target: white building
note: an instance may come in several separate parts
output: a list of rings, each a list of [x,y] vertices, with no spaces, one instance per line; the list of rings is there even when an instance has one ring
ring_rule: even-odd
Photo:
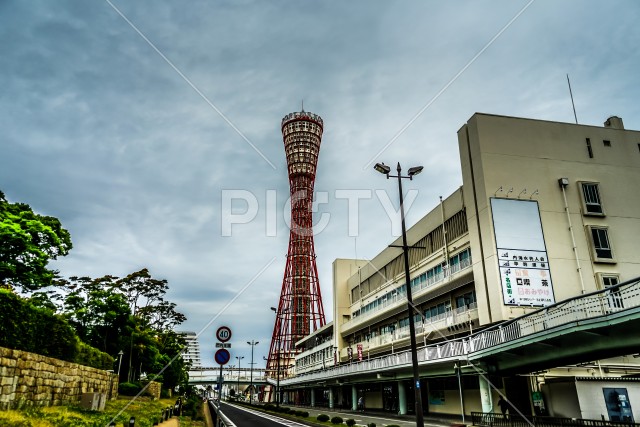
[[[186,342],[186,346],[183,350],[182,355],[185,362],[191,363],[191,370],[195,370],[202,367],[201,359],[199,342],[196,333],[191,331],[182,331],[177,333],[184,338]]]
[[[640,132],[624,130],[621,118],[610,117],[602,127],[543,121],[476,113],[457,131],[462,173],[462,185],[408,230],[410,275],[415,313],[417,343],[427,357],[428,346],[471,336],[562,301],[594,292],[640,276],[640,161]],[[282,381],[300,403],[353,407],[359,395],[365,397],[367,407],[404,413],[412,411],[414,391],[410,371],[399,358],[397,369],[385,364],[385,372],[365,372],[376,358],[387,361],[408,353],[409,334],[403,254],[399,238],[371,260],[335,260],[333,266],[333,323],[297,343],[296,377]],[[607,356],[596,362],[563,365],[579,357],[569,351],[528,347],[524,355],[504,354],[486,359],[484,379],[472,370],[462,371],[462,392],[453,370],[463,359],[447,364],[420,363],[420,371],[423,407],[426,413],[461,414],[461,393],[465,413],[490,411],[496,407],[498,392],[487,385],[489,379],[526,414],[554,411],[562,416],[588,418],[596,415],[580,408],[600,408],[597,418],[628,419],[637,410],[636,419],[640,419],[640,383],[629,381],[612,386],[624,374],[607,366],[623,366],[627,376],[640,373],[634,357],[623,357],[630,344],[611,344],[607,355],[594,340],[591,353]],[[580,404],[563,404],[559,385],[565,376],[590,378],[590,400],[583,393]],[[606,391],[612,388],[630,402],[630,410],[616,413],[605,401]],[[342,372],[354,372],[331,381],[331,367],[363,363],[362,370],[342,368]],[[619,311],[631,303],[615,301],[609,296],[609,308]],[[547,366],[551,360],[561,364],[552,369]],[[518,360],[529,360],[530,370]],[[553,404],[543,402],[554,394]],[[576,345],[569,338],[566,345]]]

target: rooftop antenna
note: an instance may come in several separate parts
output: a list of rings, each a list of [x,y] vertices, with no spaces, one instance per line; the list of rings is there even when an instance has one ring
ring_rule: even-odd
[[[573,110],[575,121],[576,124],[578,124],[578,120],[577,118],[575,106],[570,83],[569,75],[567,73],[567,80],[570,94]]]
[[[301,102],[302,106],[301,104],[302,109],[301,107],[301,112],[304,112],[304,101],[302,98]]]

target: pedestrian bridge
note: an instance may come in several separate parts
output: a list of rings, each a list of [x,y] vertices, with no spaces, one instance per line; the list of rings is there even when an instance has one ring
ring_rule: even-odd
[[[480,370],[506,375],[533,372],[558,366],[587,362],[604,358],[637,353],[640,346],[640,334],[634,332],[640,328],[640,277],[605,289],[576,297],[551,305],[515,319],[498,324],[460,339],[450,340],[417,348],[417,358],[421,376],[454,375],[459,366],[462,372],[473,373]],[[374,380],[386,376],[400,378],[411,376],[412,360],[410,350],[290,377],[280,381],[281,386],[312,385],[333,379],[342,382],[350,378],[360,381]]]
[[[238,384],[241,386],[247,386],[252,383],[258,385],[266,384],[265,369],[261,368],[247,369],[241,369],[240,372],[237,368],[223,367],[223,382],[230,384]],[[204,367],[189,371],[189,384],[196,385],[202,385],[217,384],[220,374],[220,367]]]

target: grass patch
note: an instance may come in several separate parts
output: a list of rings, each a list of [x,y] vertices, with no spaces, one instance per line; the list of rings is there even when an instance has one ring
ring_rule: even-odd
[[[116,400],[107,402],[104,412],[91,411],[75,406],[63,406],[36,408],[32,407],[22,410],[0,411],[0,426],[29,427],[105,427],[114,419],[118,427],[129,425],[130,418],[134,415],[136,427],[151,427],[155,421],[160,421],[161,411],[175,403],[175,399],[163,399],[154,401],[147,397],[138,398],[125,409],[120,415],[115,417],[131,400],[123,397]],[[201,421],[193,421],[188,417],[180,417],[180,427],[202,427],[206,424]]]

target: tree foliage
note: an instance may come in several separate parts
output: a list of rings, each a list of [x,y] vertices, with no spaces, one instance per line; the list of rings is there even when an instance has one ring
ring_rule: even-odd
[[[35,306],[27,299],[22,298],[7,290],[0,290],[0,346],[20,350],[26,351],[102,369],[110,369],[113,364],[113,358],[109,355],[80,341],[71,326],[61,317],[55,314],[50,308]]]
[[[146,373],[151,379],[162,370],[160,379],[166,387],[172,388],[187,381],[187,368],[180,354],[185,342],[172,329],[186,320],[185,316],[177,311],[175,304],[166,300],[165,295],[168,289],[167,281],[153,278],[147,269],[143,269],[120,278],[109,275],[95,279],[90,277],[72,277],[62,281],[66,292],[63,301],[63,313],[83,341],[110,354],[115,355],[122,351],[122,359],[114,369],[120,368],[121,380],[134,381]]]
[[[48,262],[60,256],[67,255],[72,246],[69,232],[63,228],[59,220],[54,217],[41,215],[34,213],[29,205],[22,203],[9,203],[6,199],[4,193],[0,192],[0,286],[19,288],[30,291],[35,290],[51,285],[57,273],[47,268]]]
[[[13,308],[7,322],[0,322],[0,344],[46,355],[58,355],[67,360],[77,357],[84,363],[120,371],[120,380],[137,381],[145,373],[151,378],[160,373],[163,384],[169,388],[186,384],[188,367],[180,355],[186,342],[172,330],[187,319],[177,310],[176,304],[165,299],[168,288],[167,280],[153,278],[146,267],[121,278],[109,275],[97,278],[72,276],[67,279],[58,277],[57,272],[46,268],[49,261],[68,254],[72,247],[70,235],[57,218],[35,214],[27,204],[8,202],[0,190],[0,288],[20,290],[30,295],[27,300],[5,291],[5,305],[14,301],[25,301]],[[0,321],[3,314],[0,300]],[[35,341],[24,337],[35,336]]]

